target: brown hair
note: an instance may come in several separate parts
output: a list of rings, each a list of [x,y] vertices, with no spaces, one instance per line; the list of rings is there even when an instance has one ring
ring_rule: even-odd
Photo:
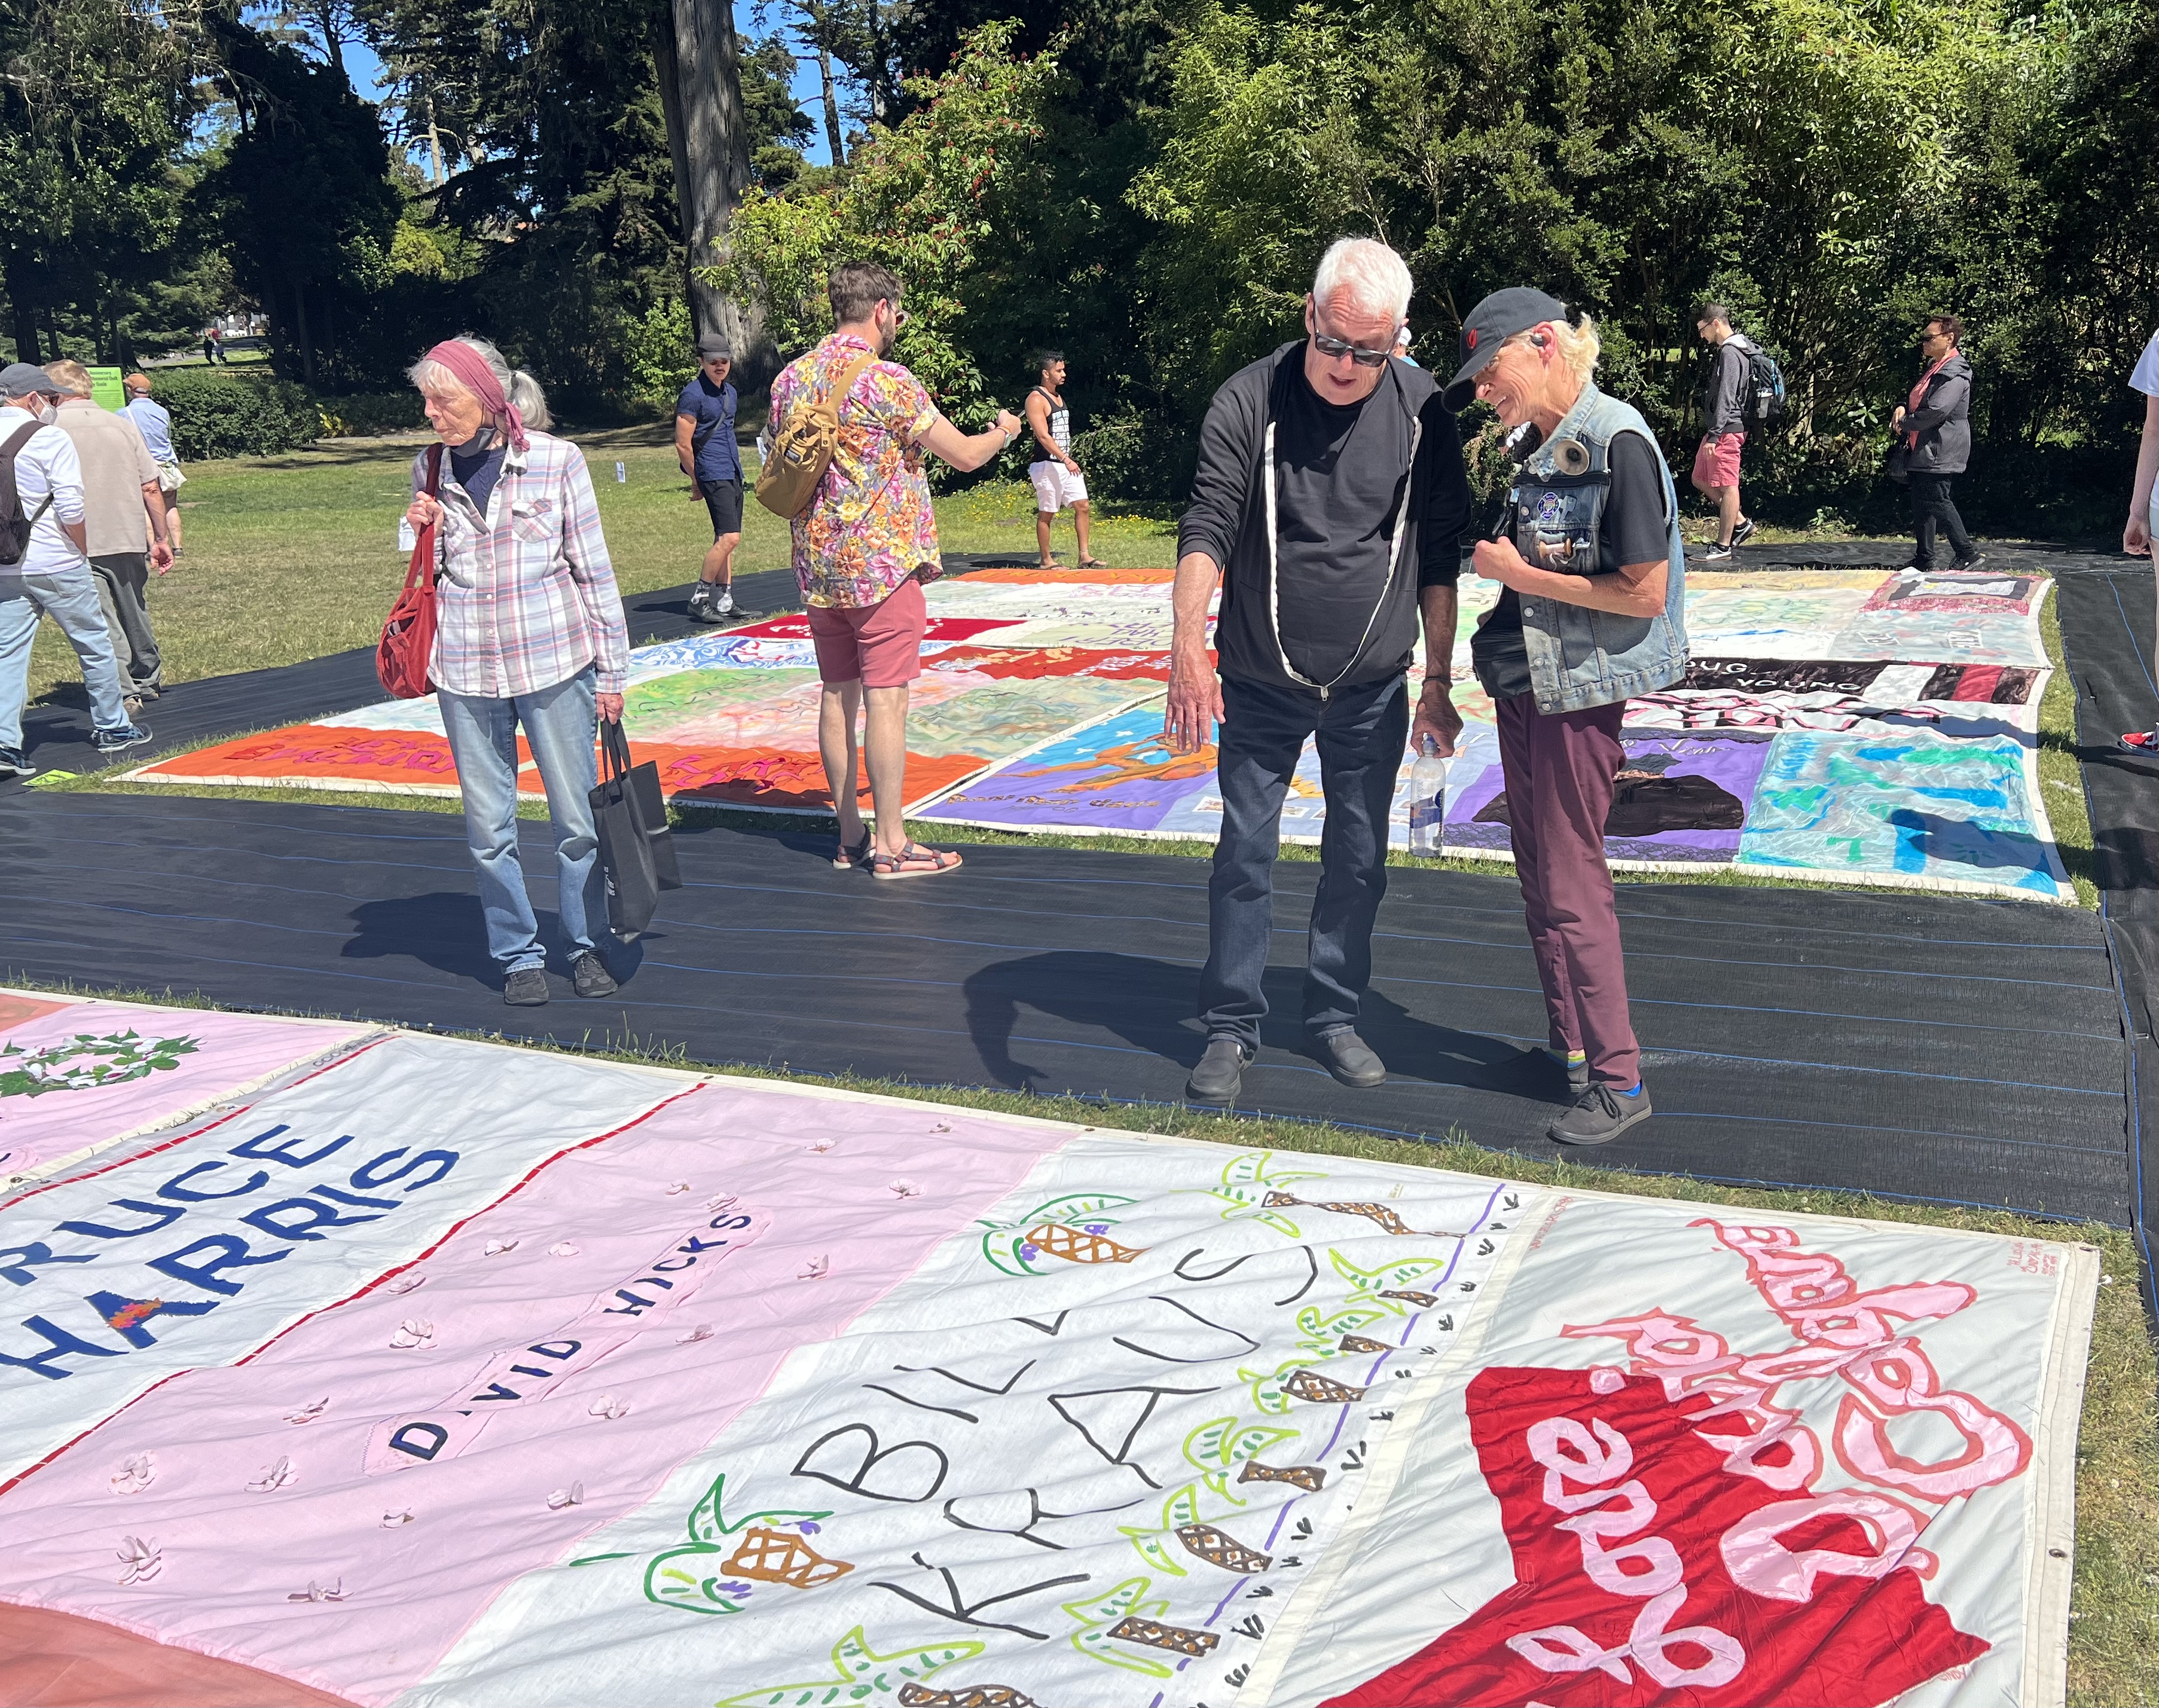
[[[828,280],[828,295],[836,324],[857,323],[869,318],[879,301],[889,301],[896,307],[901,300],[904,288],[897,276],[878,263],[850,261],[832,269]]]
[[[1927,324],[1939,327],[1953,346],[1960,346],[1962,329],[1960,319],[1956,315],[1947,313],[1934,313],[1928,317]]]

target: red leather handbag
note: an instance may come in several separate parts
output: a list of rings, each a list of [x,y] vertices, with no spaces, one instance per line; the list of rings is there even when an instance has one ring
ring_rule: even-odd
[[[437,524],[431,522],[421,531],[410,561],[406,580],[386,619],[377,647],[376,673],[385,689],[395,698],[422,697],[432,691],[429,670],[437,627],[435,591]],[[432,497],[438,497],[443,446],[439,443],[429,448],[426,492]]]

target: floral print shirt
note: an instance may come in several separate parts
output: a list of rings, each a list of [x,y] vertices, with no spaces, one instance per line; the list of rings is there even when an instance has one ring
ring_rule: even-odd
[[[919,441],[940,414],[923,386],[903,365],[882,360],[865,367],[841,404],[836,453],[809,508],[791,521],[794,568],[806,603],[812,607],[863,608],[883,602],[920,566],[940,561],[935,519]],[[783,370],[770,390],[772,431],[776,437],[793,408],[828,396],[841,372],[872,347],[858,335],[835,334]]]

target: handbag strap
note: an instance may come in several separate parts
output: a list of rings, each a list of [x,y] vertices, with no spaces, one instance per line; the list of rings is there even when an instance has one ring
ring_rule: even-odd
[[[601,743],[606,781],[613,783],[624,778],[633,767],[625,732],[619,721],[603,719],[601,722]]]

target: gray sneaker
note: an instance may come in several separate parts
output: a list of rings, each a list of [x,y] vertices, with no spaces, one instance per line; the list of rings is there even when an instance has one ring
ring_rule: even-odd
[[[721,587],[712,603],[712,610],[717,615],[722,616],[731,615],[736,611],[736,606],[729,587]]]
[[[615,993],[619,987],[598,953],[588,950],[577,955],[569,964],[575,993],[580,997],[589,998],[603,997]]]
[[[1598,1082],[1591,1085],[1570,1111],[1548,1128],[1547,1137],[1555,1143],[1573,1146],[1599,1145],[1608,1141],[1654,1112],[1644,1084],[1638,1084],[1632,1094],[1618,1091],[1608,1084]]]
[[[511,1006],[544,1006],[550,1001],[550,995],[544,970],[536,965],[515,970],[509,974],[505,986],[505,1002]]]
[[[98,753],[109,755],[149,743],[153,738],[148,727],[131,722],[112,728],[98,730],[94,732],[93,743]]]
[[[686,615],[694,622],[710,624],[717,622],[720,619],[716,607],[715,589],[712,584],[700,582],[689,597]]]
[[[1312,1054],[1338,1083],[1354,1088],[1367,1089],[1385,1084],[1387,1071],[1381,1058],[1365,1043],[1354,1029],[1347,1027],[1317,1036],[1312,1041]]]
[[[1240,1087],[1242,1069],[1254,1058],[1255,1052],[1229,1033],[1215,1033],[1209,1038],[1204,1053],[1188,1079],[1185,1093],[1188,1102],[1227,1105],[1234,1102]]]
[[[27,759],[23,752],[18,748],[0,748],[0,777],[28,778],[37,774],[37,768]]]

